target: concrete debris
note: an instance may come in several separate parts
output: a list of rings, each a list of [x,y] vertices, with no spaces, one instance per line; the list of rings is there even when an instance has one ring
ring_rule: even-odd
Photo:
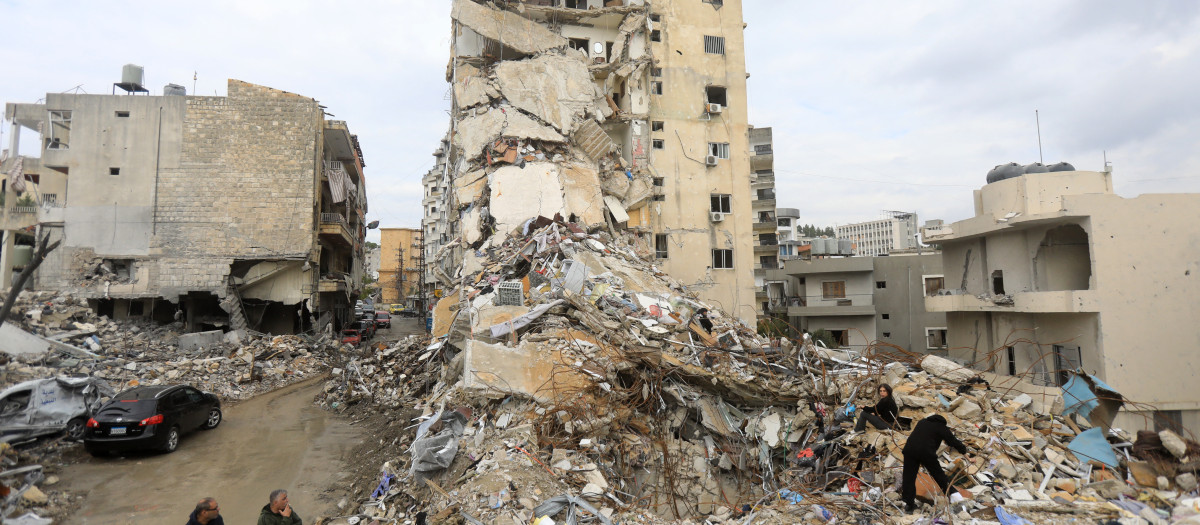
[[[554,48],[567,46],[567,39],[550,31],[543,26],[513,13],[468,0],[454,0],[451,15],[453,20],[482,37],[494,41],[503,46],[524,54],[531,55]]]
[[[1188,455],[1187,446],[1183,439],[1178,434],[1168,429],[1159,432],[1158,434],[1164,448],[1174,456],[1179,459],[1183,459]]]

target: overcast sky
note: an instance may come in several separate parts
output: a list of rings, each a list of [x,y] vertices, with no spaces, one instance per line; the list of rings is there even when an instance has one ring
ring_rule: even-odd
[[[1189,0],[1132,2],[1115,0],[1011,2],[818,2],[745,0],[750,122],[774,129],[779,206],[800,208],[802,221],[826,226],[879,218],[881,210],[916,211],[922,219],[962,220],[972,214],[971,193],[996,163],[1038,161],[1038,136],[1033,111],[1039,110],[1045,162],[1069,161],[1079,169],[1102,170],[1104,151],[1113,165],[1116,190],[1123,195],[1200,190],[1200,4]],[[449,55],[449,1],[359,1],[347,3],[221,1],[187,5],[158,2],[34,2],[1,0],[0,101],[33,103],[50,92],[110,93],[126,62],[142,65],[154,95],[167,83],[183,84],[190,94],[224,95],[229,77],[315,97],[359,136],[364,152],[371,217],[388,226],[419,226],[421,177],[432,165],[432,153],[448,125],[445,69]]]

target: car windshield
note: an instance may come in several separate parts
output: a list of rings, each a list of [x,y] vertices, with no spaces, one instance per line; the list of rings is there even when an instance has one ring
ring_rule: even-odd
[[[358,331],[359,330],[353,329],[347,329],[343,331],[343,334],[348,335],[357,335]]]
[[[390,318],[390,314],[389,314],[385,312],[380,312],[378,313],[377,314],[377,318],[380,319],[386,319]]]

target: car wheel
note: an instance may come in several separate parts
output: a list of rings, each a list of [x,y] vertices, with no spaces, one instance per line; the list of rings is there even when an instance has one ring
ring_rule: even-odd
[[[222,420],[222,413],[219,408],[213,407],[210,411],[207,419],[205,423],[202,427],[205,430],[210,430],[217,427]]]
[[[82,416],[71,419],[66,423],[65,434],[68,439],[74,441],[82,440],[86,431],[86,419]]]
[[[167,438],[163,446],[163,451],[167,453],[175,452],[178,446],[180,438],[180,432],[178,427],[172,427],[168,432]]]

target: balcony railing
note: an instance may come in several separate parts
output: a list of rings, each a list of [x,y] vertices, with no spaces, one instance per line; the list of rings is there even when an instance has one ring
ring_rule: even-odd
[[[340,214],[336,213],[321,213],[321,218],[320,216],[321,223],[339,224],[348,230],[349,228],[346,218]]]
[[[35,206],[14,206],[8,208],[8,214],[36,214],[38,208]]]

